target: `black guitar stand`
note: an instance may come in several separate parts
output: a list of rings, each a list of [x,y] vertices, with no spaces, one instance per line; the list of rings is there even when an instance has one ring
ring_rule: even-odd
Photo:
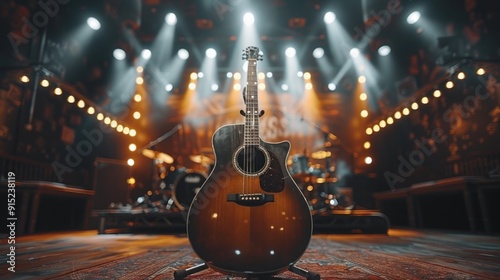
[[[208,266],[205,264],[207,263],[201,263],[186,269],[181,269],[174,271],[174,279],[177,280],[183,279],[188,276],[195,273],[208,269]]]
[[[192,274],[208,269],[208,265],[206,263],[202,263],[186,269],[181,269],[174,271],[174,278],[175,280],[179,280],[183,279]],[[288,270],[300,276],[304,277],[308,280],[320,280],[320,275],[317,273],[300,268],[294,265],[291,265]],[[247,278],[251,280],[252,277]],[[258,275],[256,278],[259,279]]]
[[[294,265],[291,265],[288,270],[300,276],[304,277],[308,280],[320,280],[320,275],[317,273],[303,269]]]

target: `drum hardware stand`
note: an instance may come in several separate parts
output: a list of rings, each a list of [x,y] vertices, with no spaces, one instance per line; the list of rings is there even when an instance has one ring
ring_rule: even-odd
[[[148,144],[137,150],[138,153],[141,153],[146,150],[149,149],[155,150],[154,147],[158,144],[162,142],[173,135],[175,133],[182,128],[182,124],[180,123],[173,128],[156,139],[148,143]],[[153,160],[153,164],[151,172],[152,183],[156,182],[155,181],[154,172],[155,160]],[[167,207],[172,207],[171,203],[167,202],[166,208]]]
[[[182,128],[182,124],[179,123],[173,128],[169,131],[162,135],[145,146],[137,150],[139,153],[146,149],[148,149],[154,146],[170,137],[176,132]]]
[[[181,269],[174,271],[174,279],[176,280],[180,280],[192,274],[200,272],[209,268],[207,264],[205,263],[200,263],[202,264],[198,264],[186,269]],[[308,280],[319,280],[321,279],[319,274],[314,272],[305,270],[294,265],[290,265],[288,269],[290,271],[300,276],[304,277]],[[248,276],[247,279],[251,279],[253,277]],[[259,277],[258,276],[254,277],[259,279]]]

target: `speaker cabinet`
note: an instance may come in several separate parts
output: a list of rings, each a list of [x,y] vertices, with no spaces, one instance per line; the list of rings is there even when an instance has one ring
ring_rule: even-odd
[[[108,209],[112,203],[117,204],[121,203],[124,205],[130,202],[130,189],[126,179],[131,178],[131,167],[124,161],[102,158],[97,158],[94,163],[94,180],[93,184],[95,192],[94,203],[94,210],[99,210]]]

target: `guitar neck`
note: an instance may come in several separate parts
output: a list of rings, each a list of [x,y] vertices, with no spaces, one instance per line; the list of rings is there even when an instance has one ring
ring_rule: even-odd
[[[254,146],[259,145],[260,138],[259,137],[259,119],[258,96],[258,90],[257,71],[256,67],[257,63],[256,59],[249,59],[248,63],[247,76],[246,99],[245,123],[244,136],[244,146]]]

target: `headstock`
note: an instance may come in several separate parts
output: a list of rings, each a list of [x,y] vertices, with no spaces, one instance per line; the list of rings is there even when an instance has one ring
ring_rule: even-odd
[[[260,51],[258,47],[250,46],[248,47],[242,51],[242,59],[245,60],[256,59],[254,60],[262,61],[263,59],[263,53]]]

